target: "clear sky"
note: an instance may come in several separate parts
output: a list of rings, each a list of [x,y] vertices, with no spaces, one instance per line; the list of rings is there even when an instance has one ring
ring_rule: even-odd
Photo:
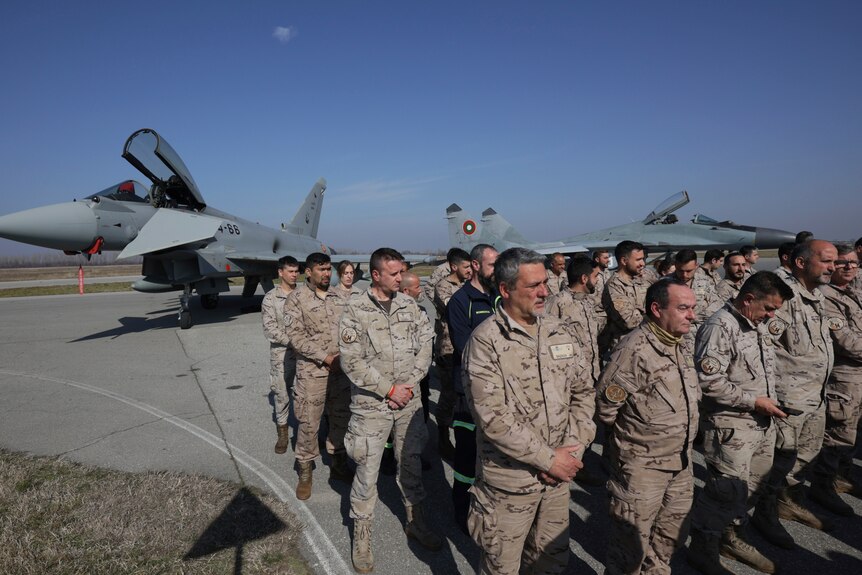
[[[546,241],[642,218],[669,194],[688,189],[693,203],[679,212],[681,220],[697,212],[736,222],[797,231],[804,228],[830,240],[862,236],[862,3],[855,1],[662,1],[638,2],[370,1],[80,1],[9,0],[0,4],[0,126],[0,214],[82,197],[128,178],[145,179],[120,157],[125,139],[139,127],[155,128],[182,156],[210,205],[274,227],[290,219],[317,177],[329,181],[320,228],[320,239],[337,248],[367,250],[386,245],[418,251],[447,248],[444,208],[454,201],[476,216],[491,205],[531,239]],[[1,240],[0,254],[29,253],[25,246]]]

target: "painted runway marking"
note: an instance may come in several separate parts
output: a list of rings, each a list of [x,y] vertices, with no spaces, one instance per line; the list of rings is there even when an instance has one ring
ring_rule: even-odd
[[[236,461],[258,476],[276,495],[281,501],[292,503],[294,508],[298,509],[304,523],[311,528],[313,535],[307,530],[302,530],[306,539],[324,571],[329,574],[350,572],[351,570],[343,559],[326,533],[305,504],[296,499],[293,491],[288,483],[270,468],[238,448],[209,432],[182,419],[161,410],[155,407],[111,391],[83,383],[40,375],[4,370],[0,370],[0,374],[33,379],[69,386],[110,398],[150,414],[187,432],[202,440],[221,452],[234,457]]]

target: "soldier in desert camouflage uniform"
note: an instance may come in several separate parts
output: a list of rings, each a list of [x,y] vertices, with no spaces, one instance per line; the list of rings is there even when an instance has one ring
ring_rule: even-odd
[[[852,507],[840,498],[838,491],[851,491],[854,486],[850,483],[859,419],[862,412],[862,297],[848,287],[858,274],[859,258],[851,245],[837,246],[836,269],[832,276],[832,282],[819,288],[825,297],[825,308],[828,325],[830,329],[835,353],[835,364],[825,390],[826,410],[826,428],[823,445],[814,467],[814,477],[810,494],[811,498],[826,508],[840,515],[850,516],[854,514]]]
[[[857,275],[850,284],[850,289],[856,292],[856,294],[862,299],[862,274],[857,274]],[[862,236],[854,243],[854,249],[860,262],[862,262]]]
[[[646,295],[647,319],[618,343],[597,385],[597,415],[602,422],[612,428],[609,441],[612,476],[607,485],[610,497],[611,528],[605,565],[607,574],[670,573],[670,559],[675,549],[686,541],[685,520],[691,507],[694,484],[692,470],[692,446],[698,424],[698,401],[700,393],[691,350],[684,348],[683,338],[695,316],[695,298],[691,289],[675,280],[666,278],[651,285]]]
[[[821,448],[825,424],[824,388],[833,364],[833,348],[827,319],[824,314],[823,297],[818,288],[831,280],[837,253],[832,243],[820,240],[811,240],[795,247],[791,257],[793,264],[793,276],[788,283],[795,295],[785,304],[767,324],[770,333],[775,336],[776,372],[778,376],[776,387],[779,402],[789,417],[777,421],[777,435],[774,462],[769,481],[771,488],[759,501],[753,523],[771,543],[792,549],[796,544],[775,516],[796,521],[817,529],[828,529],[829,525],[805,507],[803,490],[808,468]],[[777,495],[777,505],[772,504]]]
[[[724,258],[724,254],[723,250],[711,249],[705,252],[703,262],[696,270],[697,274],[704,277],[710,281],[714,292],[722,278],[718,270],[723,267]]]
[[[332,455],[331,478],[349,482],[352,478],[344,447],[344,436],[349,418],[350,382],[341,370],[338,346],[338,325],[346,299],[330,288],[331,262],[328,255],[316,251],[306,258],[307,283],[292,293],[285,306],[290,337],[297,356],[297,382],[295,392],[295,412],[299,423],[296,446],[296,459],[299,469],[299,480],[296,490],[297,499],[304,500],[310,497],[312,489],[312,472],[314,461],[319,457],[318,432],[324,411],[328,414],[329,430],[326,441],[327,452]]]
[[[695,318],[689,331],[685,336],[688,348],[693,350],[697,330],[722,304],[713,287],[712,279],[698,273],[697,255],[693,250],[686,249],[678,251],[674,258],[675,270],[671,276],[691,288],[695,295],[696,305]]]
[[[567,270],[568,287],[555,296],[549,297],[545,305],[546,315],[559,319],[571,328],[579,344],[581,353],[584,357],[591,383],[594,386],[600,374],[600,358],[598,350],[598,338],[603,326],[601,319],[596,314],[592,297],[596,289],[595,284],[600,273],[600,267],[593,261],[577,257],[571,261]]]
[[[449,253],[449,262],[451,273],[439,281],[433,289],[432,301],[437,315],[435,323],[435,363],[440,392],[436,412],[436,421],[439,433],[438,448],[442,458],[451,459],[454,454],[454,446],[451,441],[449,430],[452,423],[456,396],[452,373],[454,363],[453,356],[454,350],[449,331],[446,310],[446,306],[453,295],[464,283],[472,278],[472,269],[470,255],[464,250],[453,248]]]
[[[793,250],[796,244],[792,242],[785,242],[780,245],[778,249],[778,255],[780,266],[772,271],[781,278],[785,282],[789,281],[792,276],[792,263],[790,259]]]
[[[451,261],[453,254],[459,251],[463,252],[463,249],[452,247],[447,253],[446,261],[440,264],[434,269],[423,287],[423,292],[429,301],[433,301],[434,295],[434,289],[439,282],[452,273],[451,265]]]
[[[769,272],[761,272],[752,276],[744,283],[739,295],[709,318],[697,334],[695,361],[703,397],[702,406],[704,433],[703,451],[708,473],[705,487],[694,506],[692,517],[692,539],[688,555],[689,563],[707,575],[725,575],[729,573],[720,563],[719,553],[736,559],[766,573],[774,573],[776,565],[747,542],[745,530],[749,510],[756,502],[773,462],[775,432],[772,417],[787,417],[777,406],[776,383],[773,336],[767,330],[766,323],[794,292],[776,275]]]
[[[746,278],[745,258],[737,252],[731,252],[725,257],[724,264],[725,276],[716,289],[717,298],[722,302],[726,302],[735,299],[738,294],[743,283]]]
[[[644,247],[636,242],[626,240],[616,246],[615,253],[619,266],[613,277],[606,283],[602,297],[603,306],[608,315],[607,332],[603,337],[606,342],[604,346],[610,351],[620,338],[634,329],[643,321],[645,311],[644,304],[646,291],[650,283],[643,278],[645,263]]]
[[[420,456],[427,439],[427,430],[420,412],[419,382],[427,374],[431,361],[433,331],[428,320],[411,297],[399,293],[402,255],[391,248],[381,248],[373,252],[370,263],[372,285],[368,290],[348,302],[340,322],[339,341],[342,368],[352,382],[351,416],[344,445],[357,467],[350,495],[350,516],[354,519],[353,564],[356,572],[367,573],[373,569],[373,555],[371,547],[371,526],[377,501],[377,479],[386,441],[393,428],[397,465],[397,480],[407,512],[406,534],[427,548],[436,550],[442,546],[442,539],[426,526],[420,503],[425,499]]]
[[[565,276],[566,263],[565,256],[558,252],[551,255],[548,259],[549,266],[547,270],[548,288],[549,294],[553,296],[559,293],[566,284],[566,274]]]
[[[338,274],[339,284],[331,288],[335,293],[341,296],[346,300],[362,292],[354,285],[356,280],[356,266],[350,260],[342,260],[336,266]]]
[[[476,424],[478,461],[477,478],[471,490],[468,530],[481,549],[479,574],[563,573],[569,558],[569,482],[581,467],[582,450],[594,439],[594,392],[574,337],[566,326],[552,317],[542,317],[544,301],[548,294],[543,255],[521,248],[512,248],[500,254],[493,273],[502,297],[502,310],[475,328],[464,351],[463,383]]]
[[[261,306],[261,316],[264,333],[270,344],[270,386],[273,402],[278,435],[274,450],[278,454],[285,453],[289,444],[289,431],[288,422],[290,407],[290,389],[293,385],[296,369],[296,361],[294,351],[291,346],[284,315],[284,305],[291,292],[295,289],[300,266],[293,256],[285,256],[278,260],[278,273],[281,283],[268,292],[263,298]]]

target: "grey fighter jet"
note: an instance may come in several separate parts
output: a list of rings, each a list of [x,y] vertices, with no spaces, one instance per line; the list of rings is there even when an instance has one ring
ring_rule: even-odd
[[[621,241],[630,240],[642,243],[651,254],[689,249],[699,250],[716,249],[737,249],[744,245],[754,245],[761,249],[778,248],[782,243],[795,241],[795,234],[782,230],[742,225],[729,221],[719,221],[697,213],[689,223],[680,223],[674,212],[690,202],[689,195],[685,190],[668,198],[640,221],[581,234],[558,241],[546,242],[534,242],[526,239],[507,221],[492,208],[485,209],[479,221],[469,217],[456,203],[446,209],[450,245],[468,250],[478,243],[492,244],[499,250],[517,246],[530,248],[545,254],[558,252],[566,254],[590,251],[601,248],[612,250]]]
[[[185,330],[193,325],[188,303],[193,292],[200,295],[202,308],[211,309],[217,307],[219,294],[229,290],[229,277],[245,276],[244,297],[253,295],[259,284],[271,290],[279,257],[291,255],[301,262],[312,252],[333,252],[316,238],[326,183],[323,177],[315,183],[291,222],[277,230],[225,213],[207,205],[186,166],[167,142],[153,130],[143,129],[132,134],[125,143],[122,156],[151,182],[149,188],[136,181],[127,180],[80,200],[32,209],[0,217],[0,237],[75,254],[91,255],[106,250],[122,250],[117,259],[143,255],[142,279],[133,284],[133,289],[143,292],[183,291],[180,301],[179,324]]]

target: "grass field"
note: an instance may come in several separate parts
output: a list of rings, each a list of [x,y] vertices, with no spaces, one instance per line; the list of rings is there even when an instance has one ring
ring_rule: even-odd
[[[298,549],[301,526],[284,504],[267,495],[231,483],[203,477],[169,473],[130,474],[89,467],[62,461],[0,451],[0,565],[2,572],[22,575],[63,574],[105,575],[166,573],[211,575],[233,573],[252,575],[312,573]]]

